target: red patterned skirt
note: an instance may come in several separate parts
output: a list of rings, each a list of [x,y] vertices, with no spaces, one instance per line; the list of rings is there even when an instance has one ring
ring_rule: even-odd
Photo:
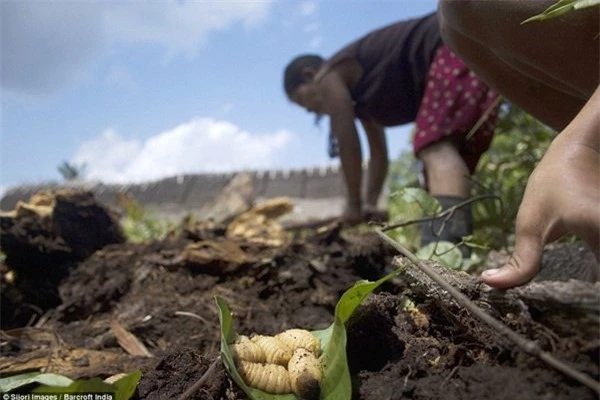
[[[437,52],[428,72],[428,76],[425,90],[415,122],[415,129],[413,141],[413,147],[415,154],[425,147],[446,138],[451,137],[457,145],[461,156],[467,165],[471,173],[473,173],[481,156],[489,147],[492,140],[498,114],[497,94],[490,89],[453,53],[444,45]],[[480,125],[475,131],[471,132],[476,125]]]

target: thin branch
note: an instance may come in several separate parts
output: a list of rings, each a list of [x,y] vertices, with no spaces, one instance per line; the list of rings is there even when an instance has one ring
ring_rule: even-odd
[[[213,374],[220,360],[220,356],[218,356],[201,377],[176,400],[186,400],[192,397],[206,382]]]
[[[449,208],[433,216],[423,217],[421,218],[404,221],[389,224],[385,224],[380,227],[382,232],[418,223],[426,222],[431,221],[438,219],[442,217],[450,217],[455,211],[468,205],[475,202],[487,199],[495,199],[500,200],[499,196],[490,194],[485,194],[477,196],[468,199]]]
[[[466,141],[470,140],[475,133],[488,118],[494,108],[495,108],[502,102],[503,98],[502,96],[497,96],[493,103],[488,107],[475,124],[471,129],[466,136]]]
[[[600,382],[597,382],[588,376],[570,367],[561,361],[556,359],[549,353],[542,350],[537,343],[526,338],[508,327],[501,322],[485,312],[458,290],[451,285],[446,281],[436,272],[420,260],[411,252],[399,243],[380,230],[375,231],[381,238],[385,242],[393,247],[400,253],[406,257],[424,273],[445,290],[462,306],[467,309],[470,313],[488,325],[501,334],[507,337],[518,346],[522,350],[541,359],[549,365],[590,388],[600,395]]]

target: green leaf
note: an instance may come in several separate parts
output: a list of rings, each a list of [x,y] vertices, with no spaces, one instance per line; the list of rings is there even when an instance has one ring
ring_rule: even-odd
[[[112,384],[116,389],[116,400],[127,400],[131,398],[135,392],[141,378],[142,374],[140,370],[136,370],[131,373],[124,376]]]
[[[432,242],[418,250],[416,254],[417,258],[427,260],[433,260],[438,262],[448,268],[456,270],[461,269],[463,260],[461,251],[458,248],[456,244],[446,241],[441,241],[437,242]]]
[[[549,7],[541,13],[525,20],[520,24],[524,24],[529,22],[536,21],[551,19],[575,10],[581,9],[593,6],[600,4],[600,0],[559,0],[558,2]]]
[[[379,286],[402,271],[395,271],[374,282],[363,280],[357,282],[342,295],[335,308],[335,315],[336,319],[339,319],[342,324],[345,324],[351,316],[355,310],[362,302],[369,295]]]
[[[108,384],[99,378],[83,379],[74,381],[66,377],[56,374],[35,372],[18,375],[0,379],[0,392],[7,392],[34,383],[41,384],[31,391],[33,393],[62,393],[70,394],[93,393],[115,393],[115,400],[127,400],[131,398],[135,391],[141,377],[141,372],[137,370],[121,378],[113,384]]]
[[[597,5],[600,5],[600,0],[578,0],[574,5],[574,9],[581,9]]]
[[[431,196],[428,192],[421,188],[403,188],[393,196],[397,199],[407,204],[411,204],[415,203],[419,205],[419,206],[423,212],[423,215],[435,215],[441,212],[441,206],[439,202],[435,197]]]
[[[70,394],[93,393],[115,393],[116,391],[114,386],[105,382],[101,378],[95,377],[90,379],[84,379],[76,380],[66,387],[61,387],[45,385],[39,386],[32,391],[32,393],[65,393]],[[117,399],[120,400],[127,400],[125,399]]]
[[[398,270],[391,273],[375,282],[365,281],[359,281],[342,295],[336,307],[333,323],[326,329],[311,332],[320,339],[322,352],[321,359],[324,366],[323,380],[321,384],[321,400],[351,400],[352,389],[346,354],[346,331],[345,324],[362,301],[383,283],[402,271]],[[231,312],[225,300],[218,296],[215,297],[218,309],[221,328],[221,356],[225,367],[233,379],[248,396],[252,400],[293,400],[297,399],[294,394],[280,395],[273,395],[247,386],[237,371],[229,347],[238,335],[233,328],[233,322]]]
[[[5,393],[23,386],[35,383],[52,386],[65,387],[73,383],[73,380],[60,375],[51,373],[31,372],[0,379],[0,391]]]

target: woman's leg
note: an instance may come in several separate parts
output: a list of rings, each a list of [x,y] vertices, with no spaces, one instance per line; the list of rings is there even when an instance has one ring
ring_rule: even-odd
[[[470,182],[469,180],[470,172],[466,164],[460,155],[456,146],[452,143],[450,139],[446,139],[423,148],[418,154],[418,156],[424,164],[428,192],[432,195],[441,195],[465,198],[469,197],[470,193]]]

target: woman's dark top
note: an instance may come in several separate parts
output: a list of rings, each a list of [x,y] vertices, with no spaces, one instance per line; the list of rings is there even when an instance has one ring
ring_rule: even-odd
[[[383,126],[393,126],[414,122],[422,99],[428,71],[436,52],[443,44],[441,39],[437,17],[435,13],[421,18],[402,21],[374,31],[345,47],[330,58],[326,63],[326,67],[330,68],[345,60],[354,59],[363,67],[363,75],[352,91],[352,96],[355,103],[355,114],[358,118],[373,120]]]

